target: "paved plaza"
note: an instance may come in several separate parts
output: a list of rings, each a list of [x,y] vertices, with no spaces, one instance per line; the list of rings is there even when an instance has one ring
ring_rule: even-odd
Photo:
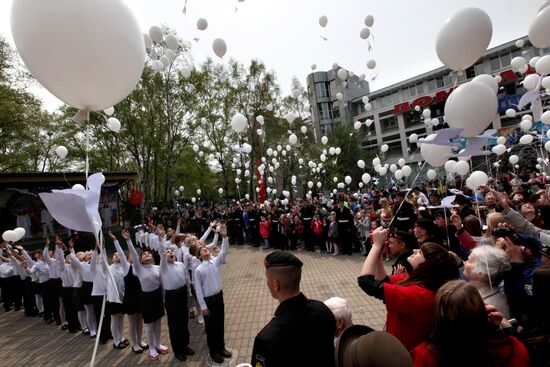
[[[230,246],[227,263],[222,266],[222,277],[225,305],[225,333],[226,347],[233,352],[233,358],[225,362],[224,366],[234,366],[244,362],[249,362],[255,335],[271,318],[277,306],[277,302],[270,295],[265,284],[263,260],[268,251],[262,249],[239,246]],[[80,333],[70,334],[52,325],[46,325],[42,319],[24,317],[23,312],[0,312],[0,350],[2,354],[0,365],[12,367],[17,366],[89,366],[94,341]],[[306,252],[294,252],[304,263],[301,286],[302,290],[307,297],[322,300],[336,295],[345,298],[351,303],[354,323],[368,325],[376,329],[383,329],[386,313],[383,303],[368,296],[358,287],[356,279],[365,258],[358,254],[334,257],[330,255]],[[114,350],[110,340],[108,344],[99,346],[96,366],[134,366],[163,365],[210,366],[204,326],[198,324],[195,318],[189,321],[191,340],[190,347],[196,350],[196,354],[183,363],[175,359],[173,353],[162,355],[158,361],[149,361],[145,353],[140,355],[132,353],[130,346],[123,350]],[[164,345],[170,346],[165,317],[163,320],[162,341]]]

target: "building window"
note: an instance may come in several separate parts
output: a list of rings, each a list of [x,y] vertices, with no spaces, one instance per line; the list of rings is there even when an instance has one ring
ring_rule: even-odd
[[[444,82],[443,77],[440,76],[435,79],[436,87],[438,89],[443,88],[444,86]]]
[[[500,59],[501,58],[497,57],[490,60],[491,68],[492,72],[500,70]]]
[[[511,58],[510,54],[505,54],[500,56],[500,61],[502,69],[509,67],[511,64]]]
[[[390,116],[390,117],[382,119],[380,121],[383,131],[388,131],[399,128],[398,127],[398,125],[396,116]]]
[[[431,79],[433,80],[428,80],[427,83],[428,88],[428,92],[433,91],[436,89],[435,80]]]
[[[467,80],[468,79],[474,78],[476,74],[475,72],[475,68],[474,67],[470,67],[465,70]]]
[[[330,88],[329,83],[325,82],[319,82],[315,83],[315,90],[317,98],[325,97],[329,97],[330,92]]]
[[[326,135],[326,127],[323,125],[322,124],[320,131],[321,129],[321,134],[324,135]]]
[[[328,102],[324,102],[322,103],[318,103],[319,116],[320,115],[321,116],[321,120],[333,119],[332,110],[330,105]]]
[[[409,90],[408,88],[404,88],[402,91],[403,95],[403,99],[405,100],[409,98],[410,97],[409,94]]]
[[[475,75],[479,75],[484,74],[484,64],[482,63],[478,64],[477,63],[474,67],[475,71]]]
[[[417,95],[422,95],[424,92],[424,87],[422,83],[416,85]]]
[[[338,107],[334,107],[336,108],[333,108],[332,114],[334,119],[336,119],[340,117],[340,111]]]

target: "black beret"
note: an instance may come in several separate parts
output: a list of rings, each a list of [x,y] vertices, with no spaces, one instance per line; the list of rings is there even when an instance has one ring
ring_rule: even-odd
[[[422,218],[424,219],[421,219],[416,222],[416,226],[417,226],[427,231],[429,233],[427,234],[433,235],[435,231],[435,225],[433,221],[428,219]]]
[[[293,266],[299,268],[303,267],[303,264],[296,256],[289,252],[285,251],[274,251],[266,256],[264,260],[264,264],[266,268],[273,267],[289,266]]]

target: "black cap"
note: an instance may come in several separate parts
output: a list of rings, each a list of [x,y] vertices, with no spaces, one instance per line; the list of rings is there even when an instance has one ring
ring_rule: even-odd
[[[428,219],[422,218],[424,219],[421,219],[416,222],[416,226],[417,226],[427,231],[429,235],[433,235],[435,231],[435,225],[433,221]]]
[[[300,268],[304,265],[296,256],[289,252],[285,251],[276,251],[267,255],[264,260],[264,264],[266,268],[275,267],[288,266],[292,266]]]
[[[435,218],[439,217],[444,218],[446,217],[445,212],[445,210],[439,210],[434,213],[434,218]]]
[[[453,202],[455,204],[466,204],[470,203],[470,199],[464,195],[462,194],[457,194]]]
[[[390,233],[390,237],[396,238],[404,242],[408,250],[412,250],[417,247],[417,242],[414,237],[410,235],[407,231],[397,230],[394,231]]]

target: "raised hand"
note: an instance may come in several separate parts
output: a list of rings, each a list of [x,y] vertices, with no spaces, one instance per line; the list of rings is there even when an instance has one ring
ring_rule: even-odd
[[[130,240],[130,235],[127,229],[123,229],[121,232],[121,236],[126,240]]]
[[[385,229],[382,227],[377,227],[373,232],[372,237],[373,245],[381,247],[383,246],[388,236],[389,229]]]
[[[457,229],[461,229],[462,227],[463,226],[461,217],[456,213],[453,213],[450,218],[451,221],[456,228]]]
[[[116,240],[116,238],[113,234],[112,231],[108,231],[108,235],[111,240],[114,241]]]

